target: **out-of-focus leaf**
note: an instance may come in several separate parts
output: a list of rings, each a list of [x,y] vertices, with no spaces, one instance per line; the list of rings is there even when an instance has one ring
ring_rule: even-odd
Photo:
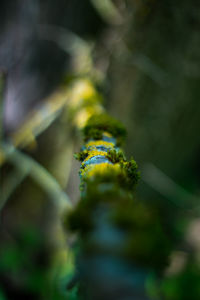
[[[66,104],[68,99],[68,95],[67,94],[66,89],[59,89],[53,94],[34,112],[30,115],[24,123],[19,130],[12,134],[11,140],[15,147],[25,147],[34,142],[35,142],[35,138],[47,128],[49,127],[52,122],[56,119]]]
[[[168,199],[172,201],[177,206],[186,209],[198,204],[199,200],[199,197],[192,194],[182,187],[175,182],[163,172],[154,165],[149,163],[143,166],[142,173],[142,180],[150,186]]]
[[[0,73],[0,142],[1,144],[1,140],[3,135],[3,99],[4,83],[5,83],[4,80],[4,74]]]
[[[6,300],[6,298],[1,288],[0,289],[0,300]]]
[[[24,253],[15,245],[11,245],[9,248],[8,246],[1,250],[0,257],[0,271],[5,270],[10,272],[12,271],[16,271],[23,265],[25,257],[24,258]]]
[[[120,24],[122,21],[122,17],[117,9],[111,0],[91,0],[92,3],[97,10],[100,14],[104,20],[110,24]]]

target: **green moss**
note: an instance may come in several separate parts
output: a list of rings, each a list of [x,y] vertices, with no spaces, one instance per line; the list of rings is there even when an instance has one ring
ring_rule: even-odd
[[[121,165],[122,167],[125,171],[129,180],[130,185],[130,189],[132,185],[134,189],[135,185],[136,186],[140,178],[140,172],[138,172],[138,168],[137,164],[134,159],[129,160],[131,161],[127,161],[121,162]]]
[[[87,178],[87,173],[85,174],[84,168],[82,171],[81,169],[82,179],[86,184],[87,185],[91,184],[95,185],[98,185],[102,183],[113,183],[115,186],[128,191],[132,191],[134,190],[136,185],[138,182],[139,177],[138,173],[134,171],[135,172],[131,173],[131,177],[127,176],[126,170],[124,166],[124,170],[122,169],[117,170],[119,171],[108,170],[102,175],[98,175],[91,177]]]
[[[84,139],[85,143],[87,141],[91,138],[97,140],[101,140],[103,136],[103,131],[96,128],[91,128],[87,131],[88,132],[83,134],[85,135]]]
[[[82,162],[83,161],[86,159],[89,153],[88,150],[85,150],[81,151],[77,153],[74,154],[74,158]]]
[[[103,132],[109,132],[112,136],[116,138],[118,142],[118,144],[121,144],[124,139],[126,135],[126,131],[122,124],[118,121],[115,119],[104,113],[105,114],[100,114],[94,115],[89,119],[86,125],[83,130],[84,135],[86,141],[91,138],[97,139],[101,139],[102,137]]]
[[[110,151],[107,157],[112,161],[120,161],[115,164],[104,166],[103,171],[98,171],[103,164],[97,165],[95,173],[95,165],[91,170],[87,168],[81,168],[80,173],[81,180],[84,184],[84,187],[90,184],[96,185],[97,186],[102,183],[113,183],[115,186],[128,191],[133,192],[137,184],[140,177],[140,173],[138,172],[138,168],[136,163],[133,159],[129,161],[124,160],[123,152],[120,152],[118,157],[115,151]]]
[[[122,150],[116,151],[118,150],[112,149],[108,151],[107,156],[112,163],[120,163],[122,170],[124,170],[131,187],[132,185],[135,186],[138,182],[140,178],[140,172],[138,172],[138,168],[137,164],[134,159],[132,159],[129,161],[127,161],[124,154]]]
[[[122,150],[118,150],[118,151],[115,149],[109,149],[107,153],[107,156],[109,160],[113,163],[115,163],[122,162],[126,160],[125,156]]]
[[[101,104],[102,104],[103,101],[101,96],[97,94],[98,95],[93,95],[87,98],[80,98],[79,103],[77,105],[69,107],[69,116],[72,118],[74,118],[78,112],[82,110],[82,109],[86,109],[91,110],[89,109],[94,108]]]
[[[84,98],[84,101],[81,102],[79,106],[80,109],[85,107],[89,107],[97,104],[103,104],[103,99],[101,95],[96,93],[94,97],[94,95],[90,96],[92,97]]]

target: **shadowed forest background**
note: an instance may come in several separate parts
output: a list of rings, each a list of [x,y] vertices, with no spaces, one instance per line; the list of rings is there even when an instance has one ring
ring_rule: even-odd
[[[200,4],[198,0],[58,0],[0,0],[0,146],[6,154],[6,158],[0,152],[0,300],[27,299],[78,299],[76,284],[69,288],[75,272],[74,259],[74,250],[70,249],[76,239],[63,229],[63,200],[62,189],[75,206],[80,197],[79,184],[79,164],[72,155],[81,148],[81,136],[73,124],[67,105],[61,105],[55,93],[60,86],[67,87],[72,80],[86,77],[93,81],[98,90],[105,98],[104,104],[109,114],[120,120],[127,127],[127,137],[124,148],[128,157],[133,156],[139,167],[141,178],[135,192],[135,197],[145,203],[150,203],[162,209],[162,219],[173,226],[172,235],[176,235],[176,244],[165,272],[165,278],[158,293],[153,276],[148,280],[146,296],[136,299],[196,300],[200,299],[200,205],[199,201],[200,191],[200,121]],[[45,110],[48,102],[54,103],[47,108],[52,111],[50,119]],[[17,147],[13,154],[9,152],[8,144]]]

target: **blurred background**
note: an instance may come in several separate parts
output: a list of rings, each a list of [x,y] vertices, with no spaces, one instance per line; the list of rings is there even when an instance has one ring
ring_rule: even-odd
[[[105,99],[104,104],[108,112],[125,124],[128,134],[124,148],[128,157],[134,156],[141,172],[141,178],[135,197],[143,201],[156,203],[165,212],[164,217],[176,225],[183,238],[174,253],[169,274],[177,274],[182,268],[191,252],[197,265],[199,261],[200,241],[199,237],[200,227],[199,211],[200,179],[200,121],[200,28],[200,3],[196,0],[84,0],[80,1],[76,0],[0,0],[0,142],[2,151],[0,160],[0,299],[16,299],[18,295],[23,299],[48,299],[65,299],[65,282],[61,280],[67,274],[73,273],[73,253],[67,250],[73,241],[63,233],[61,223],[61,211],[68,196],[74,205],[79,199],[79,164],[73,159],[73,153],[79,150],[82,142],[80,134],[73,125],[67,107],[67,88],[69,83],[76,78],[85,77],[92,80]],[[190,299],[175,293],[168,293],[165,299]],[[75,295],[68,295],[68,299],[75,299]],[[198,271],[194,277],[200,280]],[[58,280],[61,287],[57,290]],[[11,144],[17,149],[12,149]]]

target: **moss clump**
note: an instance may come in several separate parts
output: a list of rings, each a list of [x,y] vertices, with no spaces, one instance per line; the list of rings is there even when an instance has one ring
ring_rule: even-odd
[[[133,185],[133,186],[137,185],[138,182],[140,178],[140,171],[139,173],[137,164],[134,159],[129,160],[131,161],[125,161],[120,163],[122,167],[125,171],[127,175],[128,179],[129,177],[130,186]]]
[[[89,140],[91,138],[97,140],[101,140],[103,136],[103,131],[100,130],[96,128],[91,128],[87,131],[87,135],[86,133],[84,139],[85,142]],[[85,129],[84,127],[83,132]]]
[[[115,149],[109,149],[107,153],[107,156],[109,160],[113,163],[115,163],[124,162],[126,159],[124,154],[122,150],[118,150],[118,151]]]
[[[83,161],[86,159],[88,155],[89,155],[88,150],[84,150],[82,151],[81,151],[77,153],[74,154],[74,158],[82,162]]]
[[[97,114],[92,116],[88,121],[86,125],[83,129],[84,136],[86,141],[90,139],[90,138],[97,139],[101,139],[103,134],[103,132],[107,132],[117,139],[117,144],[121,144],[124,139],[126,135],[126,131],[122,124],[118,121],[115,119],[104,113],[100,114]]]
[[[136,162],[133,160],[129,161],[121,161],[118,163],[113,164],[105,163],[98,164],[84,167],[80,171],[80,175],[82,182],[83,182],[87,185],[91,183],[95,185],[97,185],[101,183],[107,183],[105,182],[111,183],[125,190],[131,191],[132,192],[137,184],[140,177],[137,166]]]
[[[140,178],[140,174],[138,171],[138,167],[134,159],[132,159],[129,161],[127,161],[123,151],[120,150],[118,151],[114,149],[112,149],[108,151],[107,156],[113,164],[114,163],[119,163],[123,171],[125,171],[126,177],[127,175],[127,180],[125,180],[127,183],[130,189],[134,187],[138,182]]]

